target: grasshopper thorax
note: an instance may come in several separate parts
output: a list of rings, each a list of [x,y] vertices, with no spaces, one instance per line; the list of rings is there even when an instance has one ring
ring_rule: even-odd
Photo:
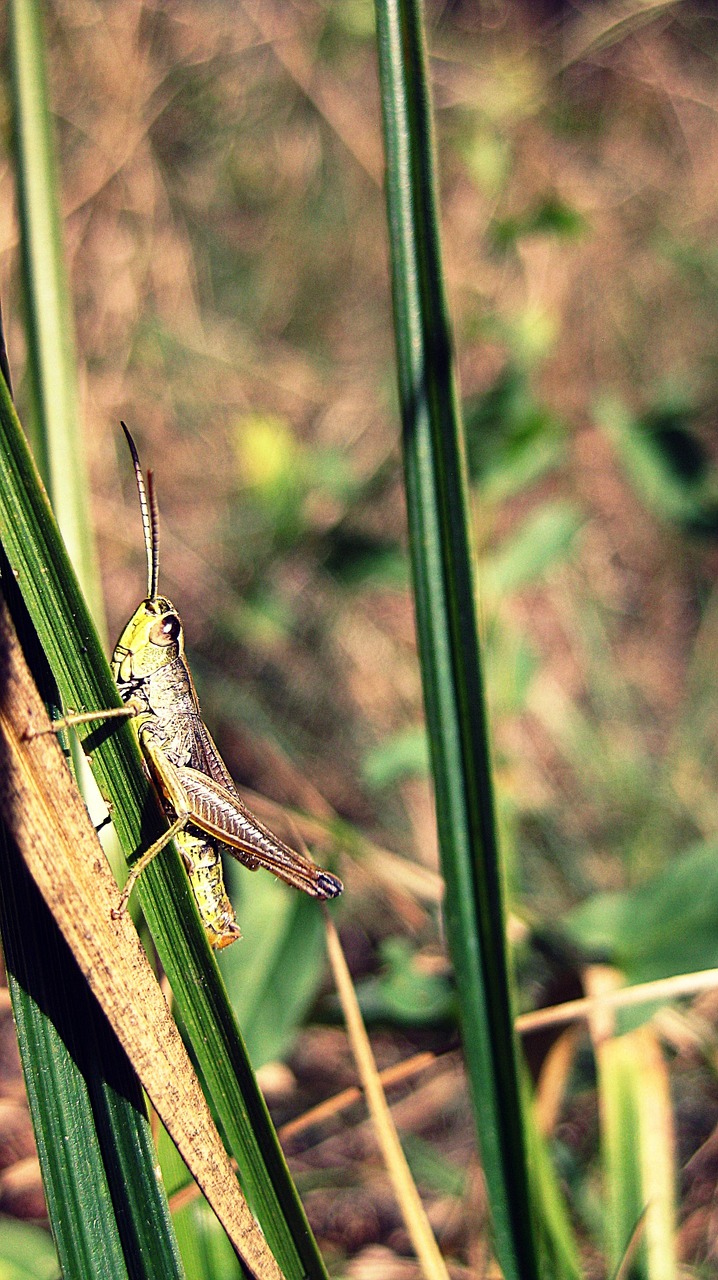
[[[163,667],[183,657],[184,651],[184,638],[182,624],[175,608],[166,597],[157,596],[143,600],[124,628],[115,648],[112,661],[113,673],[117,684],[124,685],[147,678]]]

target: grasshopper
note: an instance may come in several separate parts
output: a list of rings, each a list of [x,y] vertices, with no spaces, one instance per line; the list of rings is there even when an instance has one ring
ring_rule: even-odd
[[[127,427],[122,423],[133,461],[142,519],[147,563],[147,595],[127,623],[114,649],[111,666],[124,707],[72,715],[54,723],[54,730],[116,716],[127,716],[134,726],[146,766],[170,824],[163,834],[139,856],[129,875],[114,915],[125,910],[138,875],[173,837],[182,855],[209,945],[218,950],[242,936],[224,885],[221,854],[227,851],[252,870],[263,866],[287,883],[322,901],[336,897],[344,890],[339,878],[315,865],[309,858],[286,845],[247,809],[203,721],[185,651],[183,626],[176,609],[166,597],[159,595],[159,520],[152,473],[148,471],[146,488],[136,446]]]

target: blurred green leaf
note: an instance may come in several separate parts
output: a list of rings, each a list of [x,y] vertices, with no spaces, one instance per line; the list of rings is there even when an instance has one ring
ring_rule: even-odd
[[[267,1062],[285,1058],[315,997],[325,966],[324,926],[321,913],[314,901],[287,888],[268,876],[252,876],[227,861],[226,871],[243,936],[239,942],[220,956],[220,967],[253,1064],[257,1068]]]
[[[0,1220],[0,1280],[58,1280],[60,1273],[56,1252],[50,1234],[36,1226],[3,1216]]]
[[[483,117],[476,118],[476,113],[471,112],[464,122],[464,128],[458,143],[459,151],[471,177],[478,187],[489,196],[494,197],[500,193],[510,173],[513,156],[512,148],[508,138]]]
[[[563,922],[571,938],[590,955],[605,958],[622,970],[628,983],[634,984],[718,966],[718,842],[698,845],[673,861],[661,872],[639,887],[622,892],[598,894],[567,915]]]
[[[565,239],[578,239],[587,229],[586,218],[557,194],[553,193],[533,205],[522,214],[495,220],[489,230],[489,237],[495,248],[504,251],[514,247],[518,240],[525,236],[544,234],[552,234]]]
[[[352,465],[347,453],[339,448],[331,447],[320,448],[316,447],[306,448],[304,461],[306,470],[306,482],[313,495],[317,491],[343,503],[350,501],[358,491]]]
[[[538,1129],[535,1118],[533,1093],[528,1078],[525,1063],[522,1068],[522,1090],[525,1112],[530,1119],[527,1124],[527,1138],[533,1177],[532,1185],[537,1205],[537,1228],[541,1241],[543,1264],[543,1275],[550,1277],[562,1275],[578,1278],[582,1273],[577,1240],[567,1211],[563,1188],[565,1180],[555,1166],[549,1141]]]
[[[421,725],[403,730],[386,739],[366,755],[363,762],[362,771],[364,779],[369,786],[378,789],[393,785],[409,776],[427,776],[430,767],[429,750],[425,727]]]
[[[560,464],[564,456],[565,430],[547,408],[538,402],[531,388],[528,371],[516,362],[509,362],[492,386],[481,395],[468,399],[464,405],[467,457],[470,479],[481,485],[482,494],[486,500],[498,501],[524,489],[548,470]]]
[[[194,1198],[173,1208],[172,1219],[187,1280],[240,1280],[245,1274],[235,1253],[216,1217],[201,1194],[196,1194]],[[193,1184],[192,1177],[163,1125],[157,1122],[157,1154],[167,1194],[171,1196]]]
[[[629,479],[646,505],[662,517],[678,524],[688,531],[713,537],[718,536],[718,472],[712,464],[708,451],[696,433],[693,425],[697,414],[695,407],[674,397],[656,405],[640,416],[634,416],[619,399],[605,396],[597,404],[596,420],[608,436]]]
[[[250,561],[255,553],[261,565],[278,549],[291,547],[307,535],[316,538],[317,528],[331,530],[358,489],[350,462],[345,453],[335,448],[311,448],[297,439],[288,421],[278,415],[251,413],[238,418],[234,425],[235,458],[241,498],[235,512],[242,560]]]
[[[237,472],[245,503],[251,503],[262,522],[256,536],[268,544],[268,548],[293,543],[304,530],[303,508],[306,490],[306,479],[302,451],[287,422],[273,415],[250,414],[238,419],[235,425],[235,445]],[[250,511],[245,511],[241,525],[246,524]]]
[[[182,1210],[186,1217],[184,1240],[188,1246],[187,1255],[183,1254],[188,1276],[195,1280],[242,1280],[245,1274],[229,1241],[216,1217],[202,1196]],[[192,1267],[188,1264],[191,1249]]]
[[[230,640],[239,642],[260,653],[270,653],[283,648],[296,620],[295,614],[286,596],[276,589],[275,584],[256,581],[252,590],[245,592],[242,598],[236,597],[229,606],[222,609],[216,620],[217,632],[226,634]]]
[[[530,515],[513,538],[486,562],[483,575],[483,583],[487,594],[498,599],[532,582],[568,556],[584,519],[574,506],[567,502],[545,503]]]
[[[607,1259],[615,1273],[644,1211],[639,1162],[637,1158],[641,1119],[640,1104],[640,1062],[630,1053],[625,1053],[623,1040],[619,1037],[604,1045],[599,1055],[599,1085],[602,1107],[601,1153],[607,1196],[604,1230]],[[628,1274],[634,1280],[646,1280],[645,1259],[642,1255],[639,1260],[635,1259]]]
[[[486,626],[486,645],[487,663],[490,674],[489,700],[492,712],[496,716],[517,714],[525,709],[529,688],[539,666],[539,659],[520,630],[508,623],[498,614],[488,620]]]
[[[104,608],[92,528],[87,518],[88,492],[86,453],[78,426],[81,420],[73,316],[62,242],[59,184],[45,63],[43,6],[16,0],[10,8],[10,45],[13,97],[13,120],[21,227],[22,278],[28,339],[28,355],[32,409],[33,444],[62,535],[98,628],[104,628]]]
[[[337,25],[340,33],[351,38],[368,39],[373,35],[375,28],[375,12],[372,0],[342,0],[342,4],[327,6],[326,12],[329,20]]]
[[[446,1022],[453,1023],[457,1016],[457,1002],[455,990],[447,975],[422,968],[421,959],[404,938],[387,939],[381,946],[381,957],[384,968],[379,976],[362,980],[358,985],[357,991],[363,1015],[367,1021],[384,1021],[401,1025],[420,1026]]]
[[[625,1275],[633,1280],[673,1280],[679,1271],[675,1197],[677,1180],[669,1079],[665,1056],[655,1027],[644,1027],[627,1035],[604,1036],[596,1046],[601,1123],[601,1151],[606,1197],[604,1234],[607,1263],[612,1275]]]
[[[342,585],[349,588],[364,587],[402,589],[407,588],[409,576],[409,562],[405,552],[397,543],[352,531],[339,526],[328,534],[324,540],[327,550],[324,559],[324,567]]]
[[[419,1185],[428,1189],[436,1195],[460,1198],[466,1195],[469,1174],[466,1168],[458,1166],[439,1152],[436,1146],[411,1133],[404,1133],[401,1138],[413,1176]]]

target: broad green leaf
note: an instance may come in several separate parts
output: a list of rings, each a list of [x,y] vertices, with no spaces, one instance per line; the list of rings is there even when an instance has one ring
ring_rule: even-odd
[[[243,935],[241,940],[221,957],[220,966],[254,1066],[285,1057],[291,1048],[296,1033],[314,998],[325,967],[324,929],[321,913],[313,901],[266,876],[252,877],[250,885],[241,869],[228,866],[227,871]]]

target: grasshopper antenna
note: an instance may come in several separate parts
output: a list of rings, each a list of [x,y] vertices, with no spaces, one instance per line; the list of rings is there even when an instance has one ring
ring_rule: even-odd
[[[147,490],[145,483],[137,450],[133,439],[125,423],[120,422],[130,449],[134,468],[142,518],[147,564],[147,598],[151,600],[157,598],[159,571],[159,519],[152,472],[147,472]]]
[[[147,475],[147,485],[151,527],[151,568],[148,564],[148,584],[151,588],[150,599],[156,599],[158,591],[159,567],[159,514],[154,483],[154,472],[148,468]]]

